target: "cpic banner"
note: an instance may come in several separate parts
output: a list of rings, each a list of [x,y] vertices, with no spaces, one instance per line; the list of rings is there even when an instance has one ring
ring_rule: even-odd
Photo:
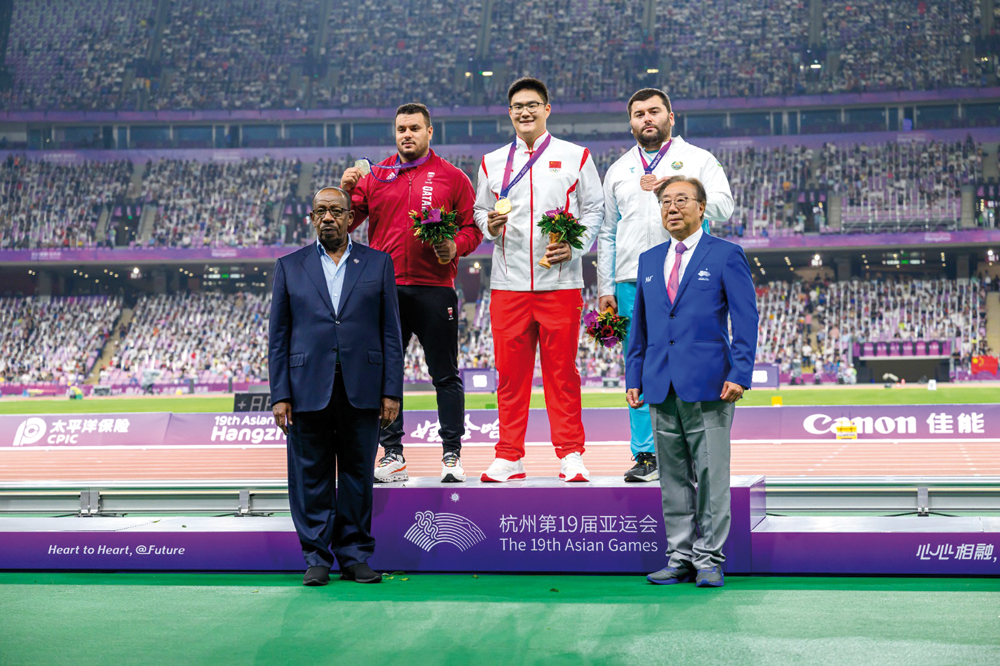
[[[141,446],[284,445],[285,437],[275,425],[270,412],[245,412],[241,413],[143,413],[90,415],[0,415],[0,449],[21,447],[86,446]],[[814,441],[835,440],[837,424],[850,424],[856,427],[859,441],[977,441],[1000,440],[1000,404],[975,405],[879,406],[740,407],[736,411],[732,434],[733,441]],[[628,409],[584,409],[583,420],[588,442],[626,442],[629,438]],[[404,444],[434,444],[442,442],[436,411],[405,411],[404,416]],[[466,412],[464,444],[492,444],[499,440],[499,420],[496,410],[473,410]],[[526,437],[528,442],[551,442],[546,410],[531,410]]]

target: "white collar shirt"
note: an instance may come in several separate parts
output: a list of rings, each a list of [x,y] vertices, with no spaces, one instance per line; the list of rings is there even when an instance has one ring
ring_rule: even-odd
[[[689,264],[694,251],[704,232],[700,226],[690,237],[682,241],[686,249],[681,255],[681,262],[678,272],[678,286],[683,279],[684,272]],[[672,240],[667,253],[664,265],[664,278],[665,284],[669,285],[669,277],[677,257],[676,247],[677,241]]]

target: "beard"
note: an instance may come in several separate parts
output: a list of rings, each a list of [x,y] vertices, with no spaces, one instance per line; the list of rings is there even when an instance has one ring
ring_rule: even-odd
[[[638,142],[643,148],[650,149],[661,146],[666,141],[670,138],[672,126],[668,123],[664,125],[652,125],[658,131],[653,135],[645,135],[644,132],[646,128],[642,128],[636,137]]]

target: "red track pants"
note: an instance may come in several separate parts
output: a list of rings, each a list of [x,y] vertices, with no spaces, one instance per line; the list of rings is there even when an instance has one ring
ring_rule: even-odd
[[[583,453],[585,437],[581,416],[581,380],[576,364],[578,350],[582,303],[581,289],[535,292],[492,290],[490,308],[495,360],[498,377],[499,440],[496,446],[496,457],[514,462],[525,455],[524,444],[529,411],[536,347],[540,348],[544,393],[551,431],[551,440],[560,459],[571,453]]]

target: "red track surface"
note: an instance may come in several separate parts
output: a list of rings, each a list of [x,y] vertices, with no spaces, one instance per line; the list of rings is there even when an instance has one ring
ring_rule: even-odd
[[[168,480],[282,480],[287,477],[284,448],[211,449],[77,450],[69,448],[46,450],[0,450],[0,482],[101,480],[118,482]],[[862,442],[787,443],[773,444],[733,443],[731,473],[781,476],[1000,476],[1000,442]],[[626,445],[592,445],[583,456],[592,476],[617,476],[631,466],[630,453]],[[405,451],[410,476],[437,476],[440,472],[440,449],[411,447]],[[552,449],[546,446],[529,446],[524,462],[528,476],[557,476],[559,464]],[[477,477],[493,460],[493,449],[488,447],[467,447],[461,455],[469,478]]]

